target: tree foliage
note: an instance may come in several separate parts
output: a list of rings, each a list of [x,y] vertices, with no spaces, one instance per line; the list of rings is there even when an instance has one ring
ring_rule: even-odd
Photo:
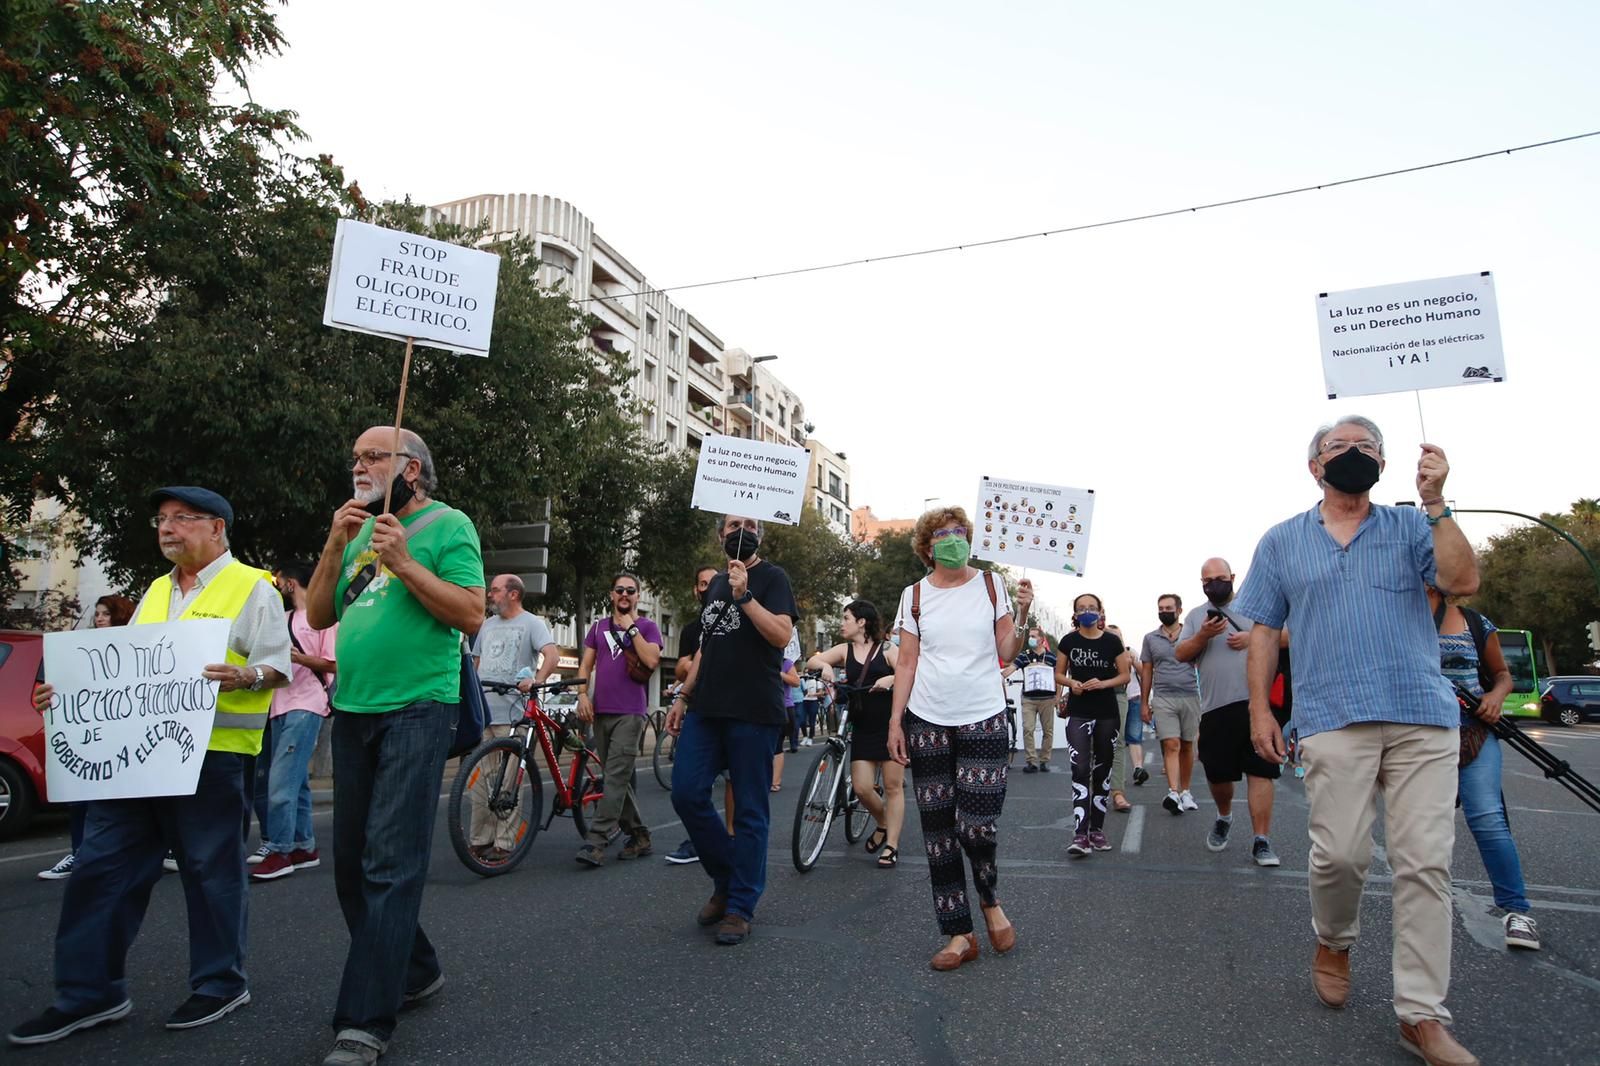
[[[1472,604],[1501,627],[1531,630],[1538,645],[1544,648],[1554,671],[1572,673],[1595,661],[1595,653],[1587,646],[1587,622],[1600,619],[1600,595],[1593,572],[1577,552],[1553,532],[1538,526],[1524,526],[1491,538],[1479,554],[1481,586]],[[1600,559],[1600,504],[1592,498],[1577,501],[1568,513],[1539,516],[1564,530],[1593,556]]]
[[[881,533],[872,544],[865,546],[857,568],[856,595],[873,603],[883,617],[886,627],[892,624],[903,590],[926,575],[929,570],[914,552],[912,531]]]
[[[782,567],[788,574],[803,624],[799,627],[804,650],[813,652],[814,634],[821,622],[825,632],[831,631],[854,587],[858,549],[855,543],[839,536],[815,507],[808,503],[802,509],[799,524],[792,526],[769,524],[765,526],[761,554]]]
[[[295,161],[270,174],[259,205],[218,213],[211,229],[167,250],[183,267],[175,269],[159,305],[123,339],[111,335],[63,354],[58,397],[41,420],[43,489],[89,517],[87,541],[119,579],[148,574],[160,565],[146,521],[148,491],[163,484],[204,484],[226,495],[236,510],[232,541],[240,557],[263,565],[285,557],[315,557],[334,509],[350,496],[350,443],[367,427],[392,423],[403,351],[401,342],[324,327],[321,316],[335,223],[344,210],[376,223],[471,245],[480,234],[425,219],[425,211],[407,203],[372,208],[341,189],[340,171],[327,159],[317,163]],[[568,298],[538,286],[535,242],[515,235],[494,247],[502,257],[490,358],[479,359],[419,346],[414,352],[405,422],[428,442],[437,466],[439,497],[471,515],[489,544],[500,524],[529,520],[536,500],[554,496],[568,529],[587,529],[587,506],[612,497],[584,489],[585,480],[609,465],[605,444],[625,452],[630,429],[615,400],[630,378],[626,363],[587,344],[587,323]],[[574,545],[570,538],[552,547],[558,562]]]
[[[725,567],[726,559],[714,541],[719,516],[693,508],[691,504],[698,455],[690,450],[665,454],[656,459],[638,511],[633,565],[641,579],[676,617],[689,617],[698,609],[693,594],[693,574],[699,566]]]
[[[34,501],[43,444],[33,429],[65,390],[61,375],[72,356],[131,338],[175,275],[190,271],[189,254],[204,253],[217,219],[256,208],[282,142],[297,135],[291,115],[249,102],[219,103],[217,89],[226,79],[241,84],[251,62],[278,51],[282,43],[267,0],[108,0],[80,4],[61,0],[10,0],[0,21],[0,430],[0,507],[12,523],[25,521]]]

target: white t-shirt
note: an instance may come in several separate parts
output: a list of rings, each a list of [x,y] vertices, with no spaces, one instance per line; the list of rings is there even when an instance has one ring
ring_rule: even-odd
[[[969,725],[1004,711],[1005,694],[995,639],[995,622],[1009,614],[1011,607],[1003,580],[997,575],[994,579],[996,602],[992,608],[981,571],[960,586],[940,589],[925,579],[920,582],[920,625],[912,616],[912,586],[903,591],[895,627],[919,637],[919,653],[907,709],[929,723],[946,726]]]

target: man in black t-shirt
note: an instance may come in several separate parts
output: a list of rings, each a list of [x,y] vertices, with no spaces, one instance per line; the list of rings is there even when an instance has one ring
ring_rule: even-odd
[[[770,814],[771,757],[786,720],[780,666],[799,614],[787,573],[757,555],[763,529],[757,519],[726,515],[717,534],[730,561],[726,572],[717,573],[706,590],[701,616],[702,638],[683,693],[673,704],[666,728],[679,736],[674,763],[672,799],[715,890],[696,918],[703,927],[718,923],[717,944],[740,944],[746,937],[765,883]],[[712,803],[709,791],[718,773],[727,771],[734,796],[734,834],[730,838]]]

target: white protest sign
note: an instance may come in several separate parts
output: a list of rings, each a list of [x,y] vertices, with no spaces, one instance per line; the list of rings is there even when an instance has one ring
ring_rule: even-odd
[[[501,257],[487,252],[343,218],[337,225],[323,321],[325,325],[487,357]]]
[[[1023,689],[1024,693],[1042,692],[1049,691],[1053,696],[1055,689],[1054,671],[1049,665],[1042,663],[1032,663],[1024,666],[1024,676]]]
[[[45,716],[47,789],[50,802],[186,795],[194,793],[216,714],[218,683],[202,677],[203,666],[224,661],[230,623],[225,619],[200,619],[159,624],[127,626],[44,634],[44,676],[56,691]]]
[[[1493,278],[1486,272],[1320,294],[1317,299],[1319,335],[1328,398],[1418,390],[1503,381],[1505,372]]]
[[[809,466],[809,449],[725,435],[706,436],[700,450],[691,505],[698,509],[717,513],[732,514],[790,525],[798,524],[804,502]]]
[[[1094,490],[985,477],[979,483],[978,504],[973,516],[973,556],[1001,563],[1081,576],[1085,571],[1094,501]]]

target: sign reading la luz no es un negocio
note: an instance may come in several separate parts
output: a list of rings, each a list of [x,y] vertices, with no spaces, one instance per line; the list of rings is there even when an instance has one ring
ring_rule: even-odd
[[[218,683],[202,677],[205,665],[224,662],[230,622],[224,618],[48,633],[44,637],[44,672],[55,693],[44,715],[47,795],[51,803],[194,794],[217,710]]]
[[[324,325],[480,356],[488,356],[500,258],[492,253],[343,218],[337,226],[324,313]]]
[[[1489,272],[1319,294],[1317,301],[1319,336],[1328,398],[1429,389],[1503,381],[1506,375],[1493,279]]]
[[[693,490],[692,506],[703,511],[743,516],[790,525],[798,525],[804,501],[811,453],[805,448],[725,435],[709,435],[701,445]]]

